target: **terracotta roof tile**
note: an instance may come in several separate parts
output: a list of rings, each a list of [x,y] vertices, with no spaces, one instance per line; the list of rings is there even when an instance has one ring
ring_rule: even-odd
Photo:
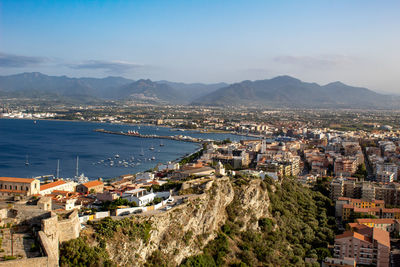
[[[58,181],[53,182],[43,185],[41,185],[40,188],[41,191],[49,189],[53,187],[59,186],[65,184],[66,184],[66,182],[62,180],[60,180]]]
[[[379,219],[367,218],[363,218],[361,219],[357,219],[355,220],[359,223],[366,223],[383,224],[392,224],[396,221],[393,219]]]
[[[8,182],[25,183],[30,183],[36,179],[30,178],[23,178],[7,177],[0,177],[0,181]]]
[[[17,190],[4,189],[0,189],[0,192],[11,193],[27,193],[27,191]]]
[[[377,242],[382,244],[390,248],[390,239],[389,232],[376,228],[374,228],[373,233],[373,239],[377,241]]]
[[[85,187],[89,188],[101,185],[103,185],[103,182],[96,180],[95,181],[91,181],[83,184]]]

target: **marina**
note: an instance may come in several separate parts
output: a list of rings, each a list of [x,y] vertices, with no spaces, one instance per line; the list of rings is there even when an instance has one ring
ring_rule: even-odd
[[[182,132],[166,127],[160,127],[144,125],[130,125],[84,122],[70,121],[50,121],[42,120],[35,125],[32,120],[0,119],[0,171],[3,176],[11,176],[32,178],[47,175],[52,175],[56,177],[73,179],[76,175],[76,159],[79,155],[79,176],[83,173],[91,180],[101,177],[105,179],[119,176],[124,174],[140,172],[154,168],[157,164],[178,160],[184,156],[197,150],[201,142],[198,140],[222,140],[227,138],[239,140],[245,138],[229,134],[207,134],[189,131],[185,131],[185,136],[194,137],[190,142],[188,138],[177,138]],[[130,135],[140,134],[147,137],[130,138],[124,134],[105,134],[94,130],[108,127],[108,131],[126,133],[131,130]]]
[[[101,133],[119,135],[136,137],[141,138],[161,139],[165,139],[179,141],[186,142],[201,143],[214,140],[208,139],[204,140],[204,139],[187,136],[182,135],[166,136],[157,135],[153,134],[149,135],[141,134],[139,132],[135,131],[129,131],[125,132],[121,131],[113,131],[102,129],[96,129],[93,131]],[[155,150],[153,146],[148,149],[153,150]],[[164,146],[164,144],[160,142],[160,146]]]

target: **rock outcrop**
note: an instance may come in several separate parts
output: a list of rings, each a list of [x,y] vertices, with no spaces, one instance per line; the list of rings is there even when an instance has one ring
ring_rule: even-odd
[[[245,228],[257,228],[259,218],[268,216],[268,207],[269,203],[268,192],[264,187],[261,180],[252,180],[248,184],[239,186],[234,184],[227,178],[220,178],[208,183],[205,193],[191,197],[182,204],[168,211],[149,217],[141,216],[138,220],[146,220],[151,222],[152,227],[150,239],[146,242],[140,239],[131,240],[128,236],[116,232],[112,238],[106,240],[106,248],[112,261],[121,266],[141,266],[152,257],[161,255],[164,259],[168,259],[168,265],[175,266],[179,264],[187,257],[201,253],[208,242],[214,239],[221,228],[228,220],[230,211],[240,215],[240,227]]]

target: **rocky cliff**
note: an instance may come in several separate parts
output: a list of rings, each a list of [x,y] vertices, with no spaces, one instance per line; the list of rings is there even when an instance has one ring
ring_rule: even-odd
[[[187,257],[201,253],[206,244],[217,236],[218,232],[228,219],[229,214],[228,207],[235,213],[240,214],[240,225],[243,229],[248,228],[256,228],[258,219],[267,215],[268,211],[268,193],[261,185],[261,180],[252,180],[248,185],[240,187],[235,186],[228,178],[220,178],[209,182],[207,191],[202,194],[190,198],[184,203],[166,212],[149,217],[142,216],[137,220],[150,222],[151,226],[150,236],[149,240],[134,239],[118,231],[110,238],[106,240],[106,248],[112,261],[120,266],[142,266],[147,260],[166,261],[171,267],[179,264]],[[90,228],[82,233],[90,237]]]
[[[192,266],[319,266],[318,262],[331,254],[327,246],[333,242],[335,225],[334,210],[331,200],[316,190],[304,187],[292,178],[285,178],[278,183],[269,178],[264,181],[253,177],[236,176],[232,178],[219,178],[204,181],[202,185],[203,193],[191,196],[183,203],[168,211],[149,216],[142,215],[121,219],[106,218],[100,221],[91,223],[81,234],[80,238],[64,243],[61,247],[61,266],[68,266],[79,264],[94,266],[111,266],[115,264],[119,266],[176,266],[181,264],[185,267]]]

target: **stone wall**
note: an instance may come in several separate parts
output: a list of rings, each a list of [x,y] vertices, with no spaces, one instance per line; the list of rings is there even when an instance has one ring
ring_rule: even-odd
[[[58,217],[53,212],[50,218],[42,220],[42,231],[39,231],[39,238],[40,240],[45,253],[48,257],[55,258],[58,260],[59,256],[59,242],[58,221]]]
[[[80,229],[81,225],[80,224],[77,210],[75,210],[70,214],[69,214],[68,218],[63,220],[58,221],[58,226],[59,242],[62,243],[62,242],[77,238],[79,237]]]

